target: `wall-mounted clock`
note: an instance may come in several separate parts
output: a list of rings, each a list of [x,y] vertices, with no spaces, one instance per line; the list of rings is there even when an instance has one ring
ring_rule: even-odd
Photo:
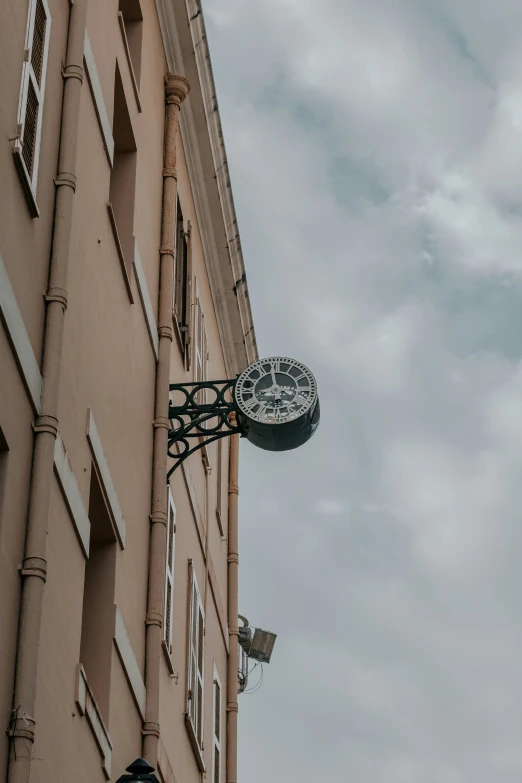
[[[293,359],[281,357],[272,357],[255,362],[239,375],[235,387],[235,403],[239,413],[239,423],[247,439],[259,447],[273,451],[281,451],[295,448],[306,442],[314,433],[319,423],[319,404],[316,379],[307,367]]]

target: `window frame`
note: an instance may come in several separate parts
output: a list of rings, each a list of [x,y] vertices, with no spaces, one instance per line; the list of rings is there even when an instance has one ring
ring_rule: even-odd
[[[21,82],[17,116],[17,134],[14,144],[13,150],[18,169],[29,205],[32,217],[39,217],[39,211],[36,198],[39,170],[39,159],[40,155],[46,80],[52,19],[47,0],[30,0],[29,4]],[[25,128],[27,104],[30,82],[35,93],[38,104],[38,115],[36,124],[33,155],[32,172],[28,171],[23,155],[23,139]],[[38,3],[41,3],[46,17],[40,84],[39,84],[31,61],[34,42],[34,33],[36,14]]]
[[[171,656],[173,643],[173,628],[174,580],[175,552],[176,524],[176,509],[170,487],[168,487],[167,492],[168,496],[167,501],[167,518],[166,541],[165,564],[165,585],[164,604],[163,631],[163,642],[166,648],[167,653]]]
[[[187,682],[185,718],[191,742],[200,771],[206,771],[203,759],[204,736],[205,672],[205,613],[192,561],[189,561],[189,604],[187,631]],[[197,687],[200,687],[200,699],[194,699],[194,678],[198,695]]]
[[[208,347],[208,338],[205,323],[205,316],[201,305],[201,301],[197,279],[196,278],[195,283],[194,312],[194,380],[195,383],[208,381],[209,352]],[[211,471],[210,460],[207,446],[203,445],[201,449],[201,455],[204,468],[208,475]],[[206,405],[208,401],[208,390],[204,389],[196,394],[195,398],[199,405]],[[203,442],[205,436],[201,435],[200,442]],[[212,422],[211,418],[208,422]],[[201,426],[205,427],[205,423]]]

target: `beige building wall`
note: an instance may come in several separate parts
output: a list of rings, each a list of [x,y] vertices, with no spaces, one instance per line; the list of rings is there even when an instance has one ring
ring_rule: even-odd
[[[243,265],[209,60],[199,42],[204,34],[202,15],[195,17],[193,0],[88,0],[77,140],[76,186],[71,217],[67,283],[67,306],[59,363],[58,426],[47,519],[46,572],[41,624],[34,627],[31,652],[38,670],[34,716],[13,700],[20,649],[20,606],[28,512],[36,422],[41,411],[42,369],[50,260],[56,229],[55,202],[62,120],[69,19],[87,0],[5,0],[0,6],[0,463],[0,777],[20,783],[67,779],[92,782],[117,779],[128,764],[143,753],[143,728],[146,708],[146,630],[156,384],[165,125],[165,73],[185,74],[192,90],[181,107],[176,164],[179,202],[183,216],[190,270],[187,318],[191,343],[183,355],[172,323],[170,383],[193,382],[196,370],[196,295],[207,335],[206,378],[230,378],[257,358]],[[170,485],[176,516],[171,650],[160,648],[158,773],[166,783],[200,781],[203,762],[207,781],[226,780],[226,698],[229,627],[227,608],[228,452],[228,437],[191,456],[173,475]],[[31,196],[13,151],[20,142],[20,92],[29,18],[44,7],[48,37],[45,85],[40,97],[41,123],[37,184]],[[200,752],[195,750],[186,726],[190,574],[195,575],[205,616],[203,734]],[[213,772],[216,678],[221,683],[221,747],[219,776]],[[18,730],[34,726],[34,742]],[[161,580],[165,580],[166,552],[162,553]]]

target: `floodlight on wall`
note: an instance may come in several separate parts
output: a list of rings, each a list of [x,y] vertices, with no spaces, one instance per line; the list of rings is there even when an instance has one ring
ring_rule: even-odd
[[[253,636],[247,619],[240,615],[239,618],[243,621],[243,626],[239,630],[239,643],[247,656],[261,663],[269,663],[277,636],[278,635],[255,627]]]
[[[262,663],[269,663],[277,635],[256,627],[248,654],[249,657]]]

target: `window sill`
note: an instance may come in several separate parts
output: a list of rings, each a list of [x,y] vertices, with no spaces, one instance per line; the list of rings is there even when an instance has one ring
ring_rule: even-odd
[[[201,748],[199,746],[194,729],[191,718],[187,715],[185,715],[185,723],[198,768],[200,772],[205,773],[206,769],[203,757]]]
[[[107,209],[119,258],[123,276],[129,298],[131,304],[134,304],[134,299],[132,294],[131,283],[126,264],[117,227],[115,216],[112,204],[108,201],[107,205]]]
[[[177,679],[177,675],[175,672],[170,652],[169,652],[167,644],[164,639],[162,641],[162,648],[166,663],[168,669],[171,677]]]
[[[173,330],[178,347],[184,364],[186,369],[185,345],[184,344],[183,336],[178,323],[175,310],[173,308],[172,313],[172,318]]]
[[[102,757],[102,769],[107,780],[110,780],[111,774],[111,759],[113,746],[106,728],[91,690],[88,684],[85,672],[82,665],[78,664],[78,676],[76,702],[80,715],[86,717]]]
[[[29,209],[32,218],[38,218],[40,215],[36,199],[36,195],[34,192],[29,175],[22,156],[22,145],[20,139],[16,139],[13,148],[13,153],[17,169],[24,193]]]
[[[223,540],[225,537],[224,529],[223,527],[222,514],[220,510],[216,508],[216,517],[221,537]]]
[[[126,56],[130,72],[131,79],[135,96],[138,112],[141,113],[142,111],[138,85],[132,62],[132,58],[131,55],[122,12],[118,12],[118,19]]]

